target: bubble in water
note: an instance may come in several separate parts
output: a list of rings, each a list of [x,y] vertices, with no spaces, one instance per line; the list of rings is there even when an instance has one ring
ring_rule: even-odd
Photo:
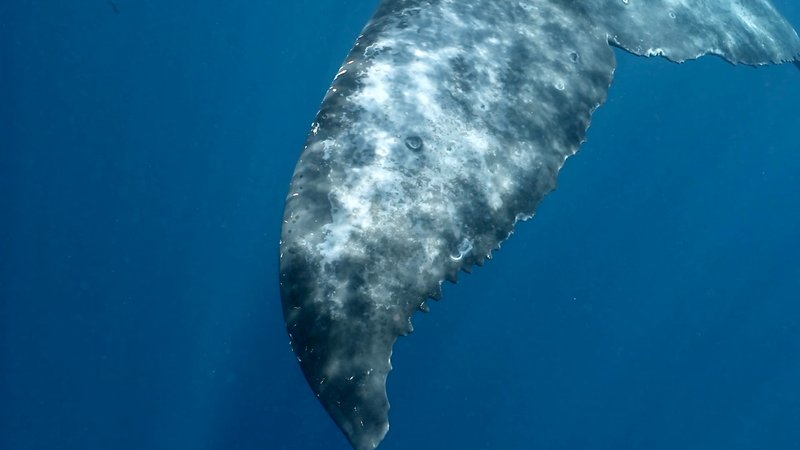
[[[468,238],[464,238],[459,245],[457,249],[457,254],[451,254],[450,257],[453,261],[461,261],[466,255],[472,251],[473,247],[473,242]]]

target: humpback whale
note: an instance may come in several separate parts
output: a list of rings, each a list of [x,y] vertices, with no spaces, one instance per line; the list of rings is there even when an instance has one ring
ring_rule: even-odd
[[[356,450],[376,449],[387,433],[389,403],[385,389],[395,339],[412,331],[411,316],[441,296],[441,283],[490,259],[518,222],[531,218],[543,197],[554,189],[559,169],[584,141],[594,111],[604,102],[615,71],[614,46],[639,56],[660,56],[677,63],[711,54],[735,64],[761,65],[800,61],[800,37],[768,0],[383,0],[355,43],[324,98],[294,173],[286,202],[280,247],[280,282],[283,310],[291,345],[313,392]]]

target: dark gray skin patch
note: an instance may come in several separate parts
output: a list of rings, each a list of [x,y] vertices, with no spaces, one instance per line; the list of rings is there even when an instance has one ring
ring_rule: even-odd
[[[767,0],[589,0],[455,1],[433,0],[384,0],[362,33],[326,95],[294,174],[285,210],[281,244],[280,279],[283,309],[292,345],[309,385],[356,450],[375,449],[387,433],[389,404],[385,388],[393,345],[397,337],[411,332],[411,316],[430,298],[441,298],[441,283],[485,260],[509,236],[517,222],[531,217],[544,196],[554,188],[560,167],[583,143],[594,110],[605,100],[615,67],[612,45],[643,56],[661,55],[675,62],[715,53],[732,62],[756,65],[793,60],[799,68],[800,38]]]

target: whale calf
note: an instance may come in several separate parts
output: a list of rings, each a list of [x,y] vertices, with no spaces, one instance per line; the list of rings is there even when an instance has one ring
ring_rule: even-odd
[[[374,449],[380,444],[389,428],[386,383],[394,341],[412,331],[411,316],[431,299],[440,299],[443,280],[456,281],[458,272],[484,263],[512,232],[517,222],[531,218],[543,197],[554,188],[560,167],[583,143],[594,110],[604,102],[615,71],[614,46],[640,56],[661,56],[677,63],[712,53],[734,64],[760,65],[799,61],[800,37],[768,0],[384,0],[362,32],[325,96],[293,176],[286,204],[280,248],[280,281],[283,310],[292,347],[311,389],[356,450]]]

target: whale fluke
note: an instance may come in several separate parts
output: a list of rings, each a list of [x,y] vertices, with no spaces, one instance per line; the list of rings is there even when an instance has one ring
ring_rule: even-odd
[[[392,349],[397,337],[412,332],[410,318],[430,298],[440,298],[442,281],[457,279],[458,272],[484,262],[511,234],[517,222],[532,217],[541,199],[555,187],[559,169],[584,141],[593,111],[605,101],[615,68],[614,46],[642,56],[660,56],[679,62],[713,53],[733,63],[756,65],[797,61],[800,54],[799,36],[768,0],[384,0],[357,40],[324,99],[294,174],[286,204],[281,243],[280,278],[283,309],[292,345],[309,385],[356,450],[375,449],[387,433],[389,404],[385,390]]]

